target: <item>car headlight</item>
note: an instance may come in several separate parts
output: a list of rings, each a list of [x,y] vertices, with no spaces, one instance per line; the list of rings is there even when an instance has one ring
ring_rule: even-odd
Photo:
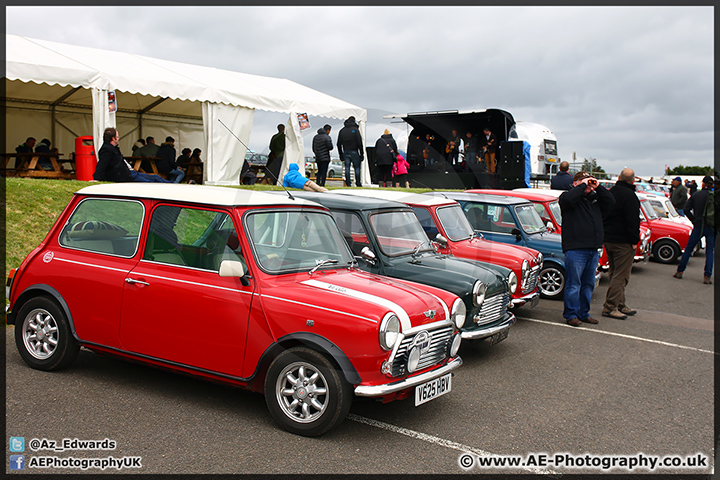
[[[537,258],[537,262],[538,266],[542,267],[542,264],[544,260],[544,257],[542,253],[539,253]]]
[[[449,355],[451,358],[456,356],[459,350],[461,342],[461,338],[462,336],[458,331],[454,336],[451,343],[450,348]]]
[[[414,346],[410,351],[408,355],[407,365],[407,369],[410,374],[416,371],[420,360],[421,354],[420,347]]]
[[[473,303],[477,306],[481,305],[484,300],[487,289],[487,285],[484,284],[480,281],[476,281],[473,287],[473,292],[472,290],[473,298]]]
[[[603,253],[603,247],[597,249],[599,257],[601,257]]]
[[[452,308],[451,319],[454,324],[458,329],[462,328],[465,322],[467,310],[465,305],[463,301],[458,298],[453,304]]]
[[[515,293],[516,289],[517,289],[518,281],[517,277],[515,273],[511,271],[507,279],[508,287],[511,295]]]
[[[385,350],[392,350],[399,336],[400,328],[400,322],[397,316],[393,313],[388,313],[382,320],[379,331],[379,342],[381,347]]]

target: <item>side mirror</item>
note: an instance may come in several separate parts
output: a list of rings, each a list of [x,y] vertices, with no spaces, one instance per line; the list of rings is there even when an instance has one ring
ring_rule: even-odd
[[[438,243],[442,248],[447,248],[448,244],[448,240],[444,236],[439,233],[435,237],[434,241]]]
[[[549,232],[553,232],[554,230],[554,228],[552,222],[548,220],[546,224],[546,227]]]
[[[369,264],[371,265],[375,265],[376,261],[376,256],[372,250],[367,246],[366,246],[362,248],[361,253],[362,258]]]
[[[515,235],[516,239],[519,240],[523,237],[521,237],[521,232],[519,229],[515,228],[513,228],[510,233],[513,235]]]
[[[245,269],[242,262],[233,260],[223,260],[220,265],[218,274],[222,277],[237,277],[241,279],[241,283],[245,286],[249,285],[249,279],[250,277],[246,275]]]

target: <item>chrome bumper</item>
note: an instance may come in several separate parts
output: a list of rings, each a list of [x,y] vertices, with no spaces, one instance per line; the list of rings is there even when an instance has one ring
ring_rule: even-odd
[[[540,295],[539,290],[537,292],[518,298],[512,298],[508,306],[510,308],[518,307],[526,304],[527,303],[531,303],[534,307],[537,303],[536,299],[539,299]]]
[[[380,397],[416,386],[444,375],[459,367],[463,362],[460,357],[456,357],[442,366],[415,376],[410,377],[391,383],[379,385],[360,385],[354,389],[355,396],[368,397]]]
[[[494,327],[486,329],[474,330],[469,331],[461,330],[461,337],[464,341],[466,339],[470,340],[481,339],[486,338],[501,332],[508,329],[516,322],[516,318],[514,314],[510,313],[510,319],[501,325]]]

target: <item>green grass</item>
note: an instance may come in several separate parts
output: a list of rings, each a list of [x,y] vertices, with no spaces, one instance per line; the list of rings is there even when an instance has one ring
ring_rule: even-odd
[[[76,191],[97,182],[19,178],[5,178],[6,194],[6,279],[9,269],[18,267],[24,258],[44,239],[48,232]],[[284,190],[279,186],[257,185],[253,186],[229,187],[225,188],[240,188],[259,191],[264,190]],[[429,191],[429,189],[404,189],[398,188],[392,190],[420,193]],[[330,190],[343,187],[328,187]]]

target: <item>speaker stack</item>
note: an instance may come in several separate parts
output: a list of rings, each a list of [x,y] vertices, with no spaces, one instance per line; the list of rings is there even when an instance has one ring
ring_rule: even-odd
[[[525,159],[523,153],[523,141],[506,141],[500,144],[499,153],[499,159],[497,167],[497,172],[500,177],[500,189],[510,189],[526,187],[525,180]]]

